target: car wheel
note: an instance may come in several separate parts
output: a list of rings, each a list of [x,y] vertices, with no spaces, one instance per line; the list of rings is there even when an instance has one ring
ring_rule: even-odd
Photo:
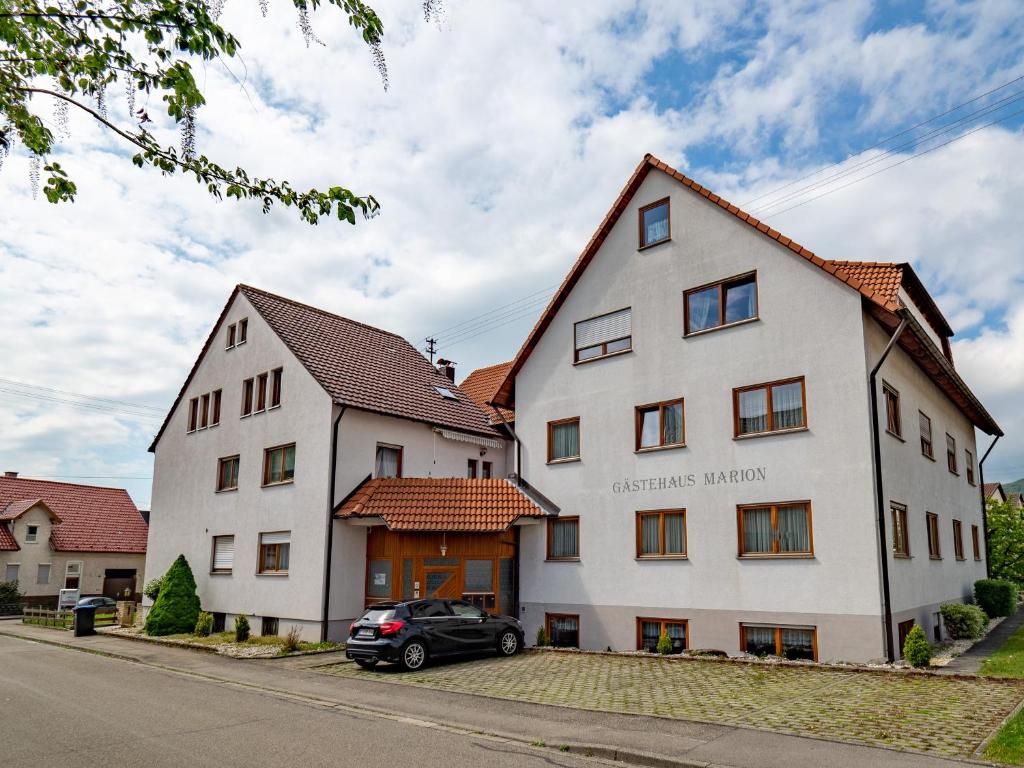
[[[369,670],[373,670],[376,666],[379,660],[375,659],[355,659],[357,665],[364,669]]]
[[[405,670],[412,671],[420,669],[425,663],[427,659],[427,650],[424,644],[418,640],[413,640],[405,645],[402,650],[400,661],[401,665]]]
[[[519,651],[521,643],[518,634],[511,630],[507,630],[499,635],[498,644],[498,651],[501,656],[513,656]]]

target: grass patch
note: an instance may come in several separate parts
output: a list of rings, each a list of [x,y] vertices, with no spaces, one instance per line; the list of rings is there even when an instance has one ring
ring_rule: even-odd
[[[1024,626],[1007,639],[1004,645],[987,658],[981,666],[980,674],[984,676],[1018,678],[1024,678]]]
[[[996,736],[987,746],[984,753],[986,758],[996,762],[1014,765],[1024,765],[1024,712],[1019,712],[1006,723]]]

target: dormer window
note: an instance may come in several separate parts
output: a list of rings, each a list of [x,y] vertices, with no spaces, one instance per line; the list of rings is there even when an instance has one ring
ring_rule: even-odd
[[[39,525],[30,525],[26,529],[25,543],[33,543],[37,542],[38,538]]]
[[[671,239],[670,216],[670,200],[666,198],[639,209],[639,248],[642,249]]]

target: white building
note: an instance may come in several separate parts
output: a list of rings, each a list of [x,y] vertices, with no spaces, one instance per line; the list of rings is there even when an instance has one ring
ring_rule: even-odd
[[[948,342],[952,331],[908,264],[827,262],[648,155],[637,169],[517,355],[493,402],[515,410],[522,478],[541,489],[561,510],[557,518],[521,532],[519,604],[528,635],[544,623],[555,642],[595,649],[649,647],[665,629],[678,646],[861,661],[896,654],[914,621],[939,637],[938,604],[965,599],[985,572],[981,492],[976,483],[975,428],[998,436],[999,428],[955,371]],[[877,459],[869,380],[878,402]]]

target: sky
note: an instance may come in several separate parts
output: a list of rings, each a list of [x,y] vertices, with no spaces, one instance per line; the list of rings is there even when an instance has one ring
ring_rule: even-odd
[[[637,164],[649,151],[826,258],[910,262],[956,331],[952,350],[958,370],[1007,433],[985,463],[986,480],[1024,477],[1024,260],[1018,226],[1024,198],[1024,99],[1024,21],[1017,0],[978,2],[680,2],[445,0],[441,17],[427,22],[415,0],[373,2],[382,19],[390,88],[385,92],[367,48],[330,4],[311,16],[319,44],[305,45],[291,2],[270,0],[266,18],[251,0],[227,0],[221,21],[242,43],[240,59],[195,65],[208,102],[198,113],[197,149],[222,165],[291,181],[297,188],[340,184],[381,201],[379,216],[350,225],[330,220],[310,228],[290,210],[212,200],[195,181],[132,166],[126,149],[85,116],[71,114],[70,136],[53,155],[79,184],[77,201],[56,206],[32,197],[28,159],[17,146],[0,173],[0,470],[126,487],[140,507],[148,508],[152,457],[146,450],[233,286],[242,281],[402,334],[422,349],[425,337],[437,336],[441,354],[457,361],[460,379],[474,368],[509,360]],[[154,96],[148,106],[158,140],[177,143],[176,128]],[[111,117],[131,129],[124,91],[110,89]],[[110,399],[84,408],[68,392]],[[14,381],[36,385],[30,398]]]

